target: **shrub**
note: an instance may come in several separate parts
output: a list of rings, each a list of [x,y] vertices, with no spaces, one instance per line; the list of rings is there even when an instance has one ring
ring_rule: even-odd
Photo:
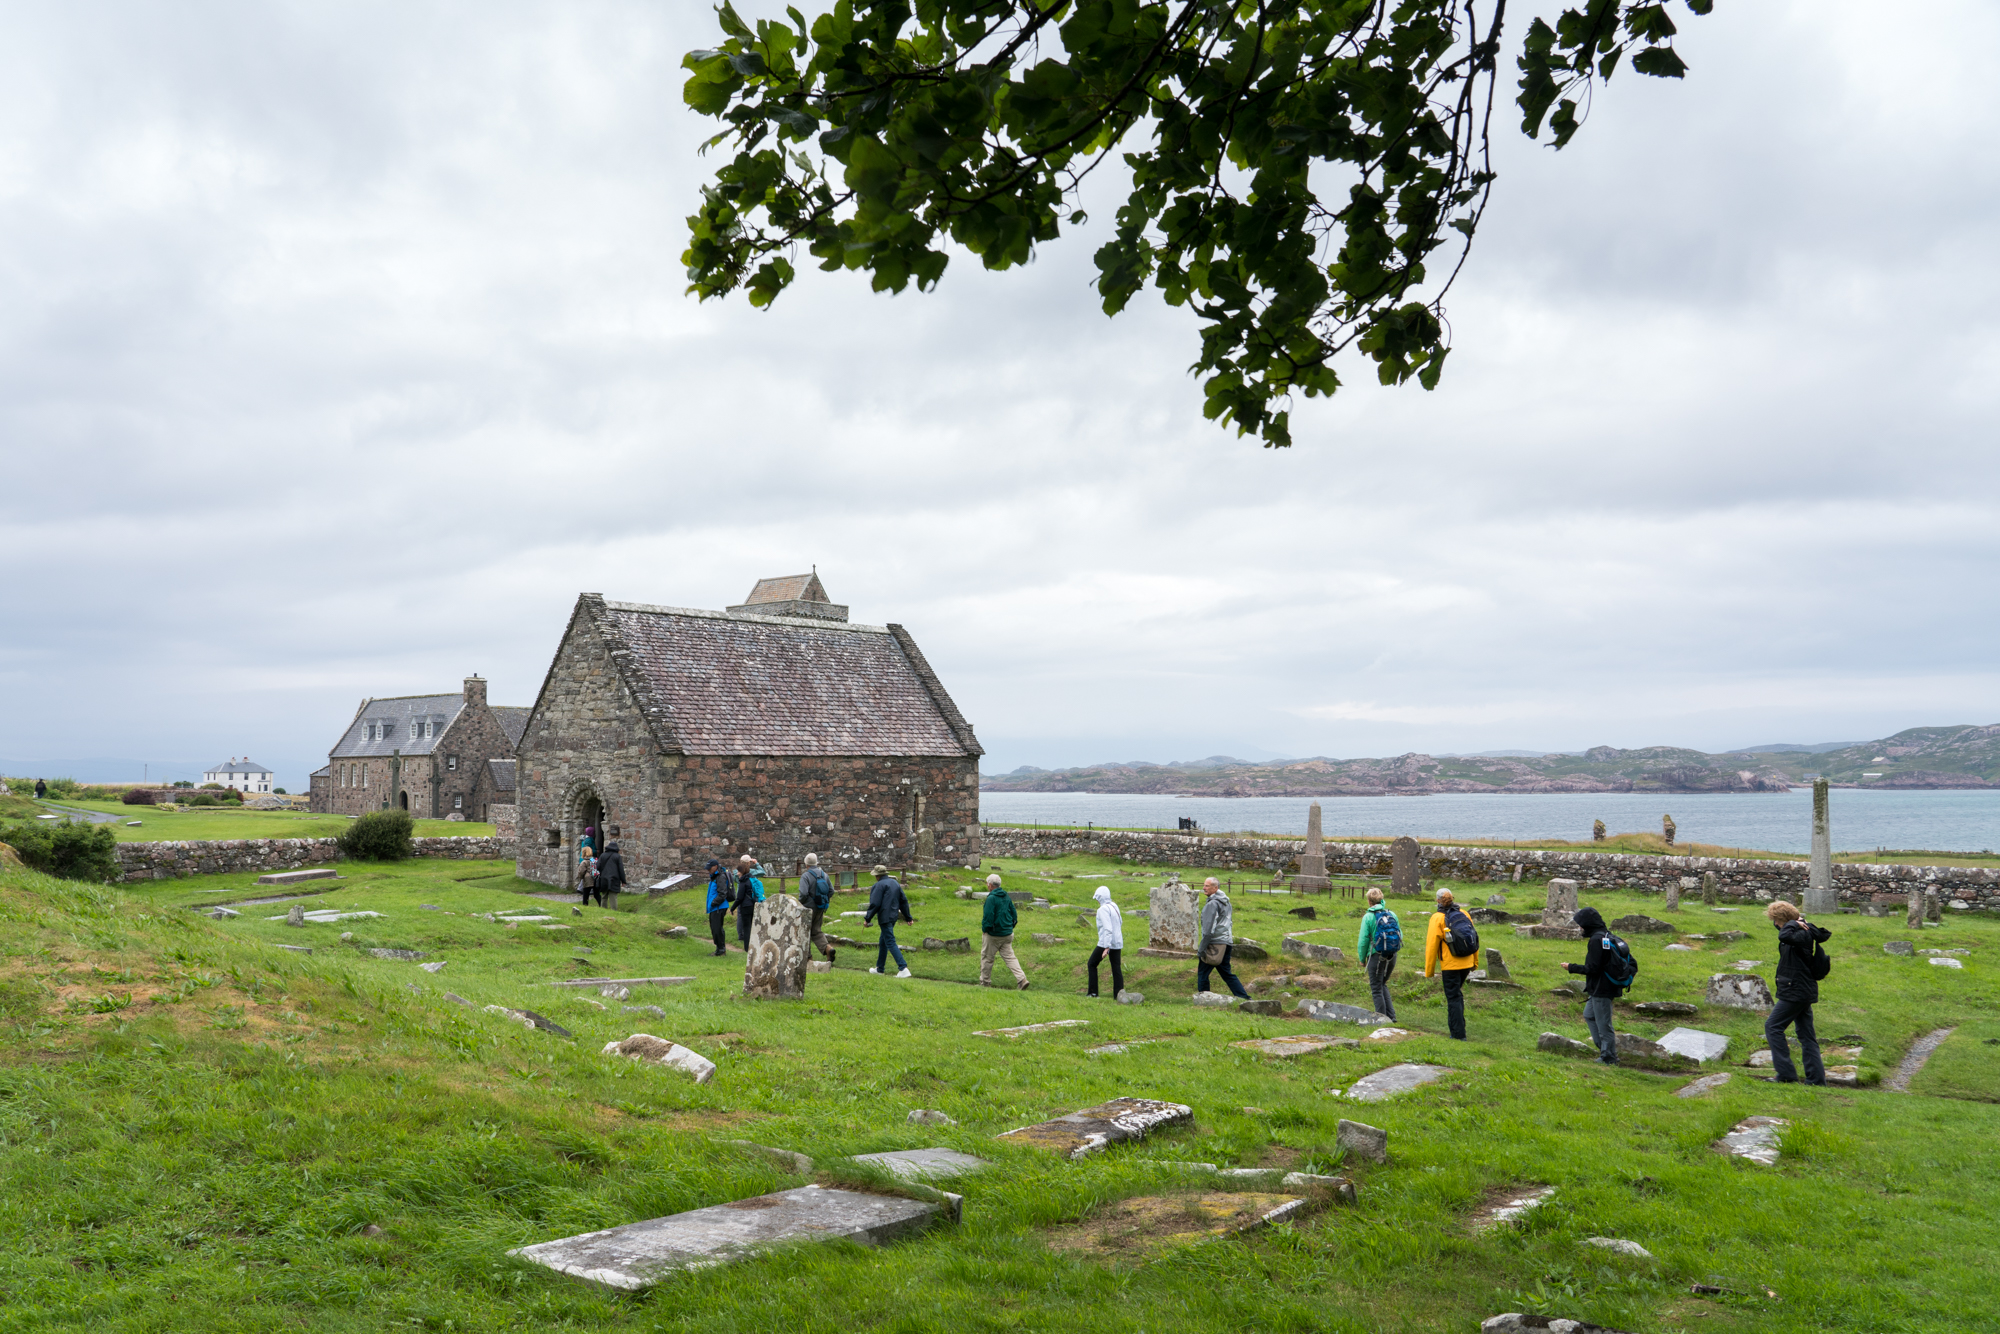
[[[275,787],[272,792],[276,795],[288,795],[287,790],[283,787]]]
[[[191,780],[177,780],[170,785],[177,789],[191,789],[195,786]]]
[[[189,807],[214,807],[223,804],[216,796],[203,793],[190,797],[180,804]]]
[[[13,847],[28,867],[59,878],[101,884],[116,878],[121,870],[115,854],[115,840],[108,826],[65,821],[61,822],[38,821],[16,825],[0,832],[0,841]]]
[[[121,800],[125,805],[153,805],[156,800],[156,793],[150,789],[134,788],[123,793]]]
[[[58,778],[46,780],[47,792],[50,796],[69,799],[74,799],[78,794],[80,785],[73,778]]]
[[[366,813],[354,820],[337,838],[338,847],[347,858],[358,860],[400,860],[412,855],[412,818],[406,810],[394,809]]]
[[[220,792],[224,790],[222,784],[210,782],[202,784],[200,790]]]

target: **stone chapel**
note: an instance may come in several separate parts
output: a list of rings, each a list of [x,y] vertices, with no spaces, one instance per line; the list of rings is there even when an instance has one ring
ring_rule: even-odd
[[[778,873],[793,874],[808,850],[842,880],[879,862],[901,868],[929,859],[976,866],[979,841],[978,740],[904,627],[851,624],[814,575],[761,580],[746,603],[721,611],[614,602],[592,592],[580,595],[522,735],[517,754],[518,874],[565,889],[574,882],[577,844],[586,827],[618,840],[633,889],[681,872],[699,877],[708,858],[753,854]]]

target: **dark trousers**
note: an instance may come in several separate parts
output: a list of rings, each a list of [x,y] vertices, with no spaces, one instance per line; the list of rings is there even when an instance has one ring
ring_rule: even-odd
[[[1392,1020],[1396,1017],[1388,984],[1397,962],[1397,953],[1372,953],[1367,960],[1367,971],[1372,1003],[1376,1012]]]
[[[1798,1078],[1784,1030],[1793,1025],[1802,1051],[1806,1084],[1821,1086],[1825,1085],[1825,1074],[1810,1002],[1779,999],[1770,1012],[1765,1025],[1765,1035],[1771,1051],[1773,1070],[1778,1083],[1796,1082]]]
[[[1099,996],[1099,965],[1108,955],[1111,968],[1114,996],[1124,990],[1122,976],[1122,949],[1110,949],[1100,946],[1095,948],[1089,958],[1088,965],[1089,985],[1087,995]]]
[[[723,953],[726,948],[726,921],[730,910],[723,906],[708,913],[712,936],[716,953]]]
[[[1217,972],[1234,995],[1247,1000],[1249,995],[1231,967],[1233,947],[1225,947],[1220,963],[1211,965],[1204,961],[1198,963],[1197,978],[1197,990],[1204,993],[1210,990],[1209,982],[1211,970]]]
[[[1588,997],[1584,1009],[1585,1021],[1594,1041],[1599,1048],[1600,1060],[1608,1064],[1617,1064],[1617,1050],[1614,1023],[1614,1010],[1612,997]]]
[[[823,922],[827,908],[817,907],[812,910],[809,931],[809,938],[814,946],[819,949],[831,961],[835,956],[834,950],[823,932]]]
[[[1467,1036],[1464,1007],[1464,986],[1472,968],[1452,970],[1441,970],[1441,976],[1447,1011],[1449,1034],[1454,1039],[1465,1040]]]
[[[878,961],[876,967],[878,972],[883,971],[888,957],[892,954],[899,970],[907,969],[907,965],[895,937],[895,923],[885,921],[880,924],[880,936],[878,946]]]
[[[737,918],[737,931],[739,942],[747,951],[756,905],[755,900],[738,903],[736,910]]]

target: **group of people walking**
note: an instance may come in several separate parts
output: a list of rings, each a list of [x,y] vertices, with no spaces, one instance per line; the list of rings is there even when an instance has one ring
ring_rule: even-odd
[[[617,907],[617,897],[626,884],[626,873],[617,840],[606,841],[599,852],[597,831],[594,826],[587,828],[579,841],[576,886],[580,896],[579,906],[595,901],[601,906],[613,909]]]

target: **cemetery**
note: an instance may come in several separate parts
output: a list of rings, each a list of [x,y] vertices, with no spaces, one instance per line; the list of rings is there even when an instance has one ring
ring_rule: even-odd
[[[1481,908],[1482,966],[1467,992],[1469,1042],[1447,1039],[1439,982],[1420,975],[1428,893],[1389,896],[1410,942],[1391,984],[1396,1019],[1375,1013],[1355,950],[1358,902],[1335,895],[1238,888],[1238,969],[1254,999],[1194,998],[1193,934],[1201,869],[1078,856],[1016,860],[910,873],[912,978],[870,976],[874,932],[848,917],[832,969],[811,954],[796,903],[773,895],[744,952],[713,958],[696,892],[629,894],[610,912],[516,876],[512,860],[449,858],[190,875],[97,888],[0,870],[0,1168],[12,1246],[0,1264],[11,1317],[24,1328],[768,1329],[773,1327],[1472,1330],[1575,1320],[1604,1330],[1974,1329],[1990,1305],[1981,1219],[2000,1206],[1986,1145],[2000,1128],[2000,1025],[1988,971],[2000,930],[1985,912],[1829,915],[1835,964],[1817,1014],[1833,1088],[1772,1085],[1762,1033],[1773,943],[1755,906],[1548,879],[1440,882]],[[1566,963],[1582,956],[1566,915],[1580,901],[1623,923],[1643,968],[1617,1013],[1621,1066],[1597,1065]],[[1126,910],[1126,1004],[1082,995],[1088,932],[1074,924],[1101,883]],[[979,911],[991,870],[1021,897],[1016,943],[1031,989],[977,986]]]

